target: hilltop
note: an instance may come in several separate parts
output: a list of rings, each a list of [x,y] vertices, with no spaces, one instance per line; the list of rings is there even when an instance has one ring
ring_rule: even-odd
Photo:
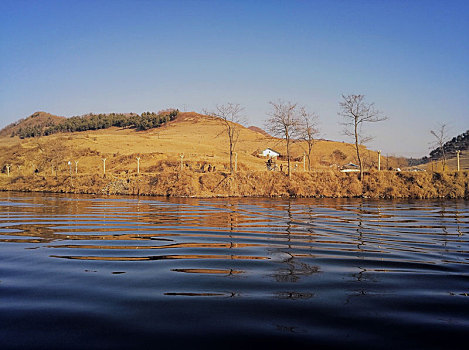
[[[265,136],[270,137],[271,135],[269,134],[264,130],[256,126],[250,126],[247,128],[253,131],[257,132]]]
[[[7,126],[0,131],[0,137],[11,136],[15,136],[19,134],[22,130],[42,130],[52,126],[57,125],[61,123],[67,119],[64,117],[58,116],[45,112],[39,111],[34,113],[30,116],[26,118],[17,121]]]

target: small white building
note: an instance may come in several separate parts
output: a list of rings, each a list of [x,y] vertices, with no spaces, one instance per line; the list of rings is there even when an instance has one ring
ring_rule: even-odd
[[[347,164],[342,166],[340,169],[341,172],[359,172],[359,166],[355,164],[351,163],[349,163]]]
[[[280,153],[275,151],[270,148],[266,148],[266,149],[262,151],[261,155],[265,157],[269,157],[272,158],[280,156]]]

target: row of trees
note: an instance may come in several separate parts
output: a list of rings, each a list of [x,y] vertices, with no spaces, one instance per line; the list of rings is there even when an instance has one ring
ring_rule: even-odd
[[[311,153],[316,139],[319,134],[318,121],[318,116],[314,113],[308,112],[304,106],[301,106],[296,103],[286,102],[280,100],[277,102],[270,102],[272,110],[269,113],[269,117],[267,120],[266,128],[272,135],[284,138],[286,142],[287,162],[287,171],[289,178],[291,175],[291,165],[290,148],[293,140],[302,140],[306,142],[307,148],[305,151],[308,161],[308,169],[311,170]]]
[[[158,112],[145,112],[140,115],[131,113],[129,114],[119,114],[115,113],[105,114],[92,114],[85,116],[76,116],[66,119],[58,124],[52,125],[36,125],[18,129],[12,136],[18,135],[21,138],[45,136],[61,132],[74,132],[104,129],[112,127],[127,127],[134,128],[138,130],[146,130],[158,127],[167,122],[175,119],[179,111],[175,109]]]
[[[291,160],[290,153],[292,141],[301,140],[306,144],[305,151],[308,161],[308,170],[311,170],[311,156],[314,144],[320,132],[318,127],[319,115],[308,111],[305,107],[295,103],[280,100],[276,102],[270,102],[271,108],[266,124],[267,131],[272,135],[285,139],[286,145],[287,168],[288,176],[291,177]],[[354,138],[357,157],[360,173],[360,179],[363,179],[363,164],[359,146],[372,139],[368,136],[363,136],[363,124],[382,121],[388,119],[380,111],[376,110],[373,103],[366,103],[364,95],[342,95],[343,100],[339,103],[340,109],[339,116],[343,117],[344,134]],[[245,109],[238,104],[229,103],[216,106],[216,111],[209,114],[221,118],[224,122],[226,135],[228,135],[230,160],[230,171],[233,172],[233,155],[239,138],[240,128],[245,119],[241,112]]]

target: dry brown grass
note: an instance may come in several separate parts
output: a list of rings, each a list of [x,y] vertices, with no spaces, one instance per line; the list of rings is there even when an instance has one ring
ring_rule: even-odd
[[[0,178],[0,190],[61,192],[105,194],[141,195],[150,195],[180,197],[213,197],[244,196],[279,197],[351,197],[386,198],[469,198],[469,172],[434,173],[390,172],[392,171],[372,172],[365,176],[364,182],[360,182],[356,173],[343,173],[336,171],[293,173],[291,179],[281,172],[255,171],[239,172],[233,175],[223,172],[200,173],[191,171],[181,171],[165,170],[156,175],[134,175],[116,176],[84,175],[71,177],[62,175],[54,176],[29,175],[8,178],[4,174]]]
[[[56,134],[45,137],[26,139],[0,137],[0,165],[11,164],[10,177],[4,172],[0,176],[0,190],[15,190],[113,194],[141,194],[171,196],[196,196],[201,197],[224,196],[271,196],[324,197],[346,197],[363,196],[377,198],[402,198],[467,197],[467,173],[447,174],[378,172],[373,170],[377,163],[377,153],[363,148],[365,163],[371,171],[362,184],[357,178],[357,174],[345,174],[337,171],[337,165],[355,161],[355,151],[352,144],[321,140],[314,146],[312,163],[314,172],[304,172],[302,158],[304,145],[295,142],[291,152],[295,159],[292,178],[288,179],[283,173],[266,171],[266,159],[254,155],[259,151],[268,147],[284,152],[285,146],[283,141],[243,127],[237,149],[238,157],[238,172],[233,175],[228,174],[229,163],[227,138],[223,131],[223,124],[216,118],[190,113],[181,113],[176,120],[160,128],[146,131],[113,128],[104,130],[65,134]],[[381,166],[401,166],[397,158],[387,160],[383,157]],[[106,158],[106,177],[103,176],[103,158]],[[137,157],[140,157],[140,174],[137,176]],[[216,171],[207,172],[208,165],[215,166]],[[74,160],[78,160],[78,172],[76,175]],[[72,164],[72,180],[70,174],[69,159]],[[280,160],[277,164],[287,163]]]
[[[211,165],[222,171],[228,169],[228,142],[222,124],[219,119],[192,113],[180,113],[177,119],[160,128],[146,131],[112,128],[103,130],[64,134],[55,134],[50,136],[20,140],[20,138],[0,137],[0,165],[13,164],[12,171],[19,175],[32,174],[37,168],[40,174],[46,175],[51,173],[52,166],[61,174],[65,174],[69,171],[67,162],[78,160],[78,173],[83,174],[102,174],[103,165],[102,158],[106,158],[107,172],[120,174],[122,172],[136,173],[137,167],[136,156],[141,157],[140,166],[141,173],[152,173],[180,166],[180,155],[184,154],[183,163],[188,169]],[[266,159],[254,156],[257,152],[269,147],[285,153],[284,141],[246,128],[242,128],[237,149],[239,170],[264,170]],[[312,168],[322,170],[355,161],[355,152],[352,144],[320,140],[314,146],[312,157]],[[298,160],[292,164],[298,171],[303,169],[302,157],[305,145],[299,142],[292,146],[292,157]],[[377,167],[377,153],[363,148],[366,167]],[[399,163],[394,157],[388,161],[382,160],[383,165],[387,163],[395,168]],[[286,164],[285,160],[278,160],[277,164]]]

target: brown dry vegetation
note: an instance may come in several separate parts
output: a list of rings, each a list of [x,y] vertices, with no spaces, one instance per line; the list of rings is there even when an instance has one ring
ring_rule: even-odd
[[[469,198],[469,172],[435,173],[414,173],[408,172],[374,171],[366,175],[364,181],[360,182],[356,173],[343,173],[335,171],[293,173],[291,179],[281,172],[253,171],[243,171],[233,175],[223,172],[199,173],[191,171],[163,171],[157,175],[106,175],[83,175],[70,177],[65,175],[53,176],[32,175],[7,178],[3,175],[0,179],[0,190],[35,191],[104,194],[145,195],[184,197],[219,197],[242,196],[283,197],[354,197],[379,198]]]
[[[255,155],[268,147],[284,153],[285,146],[283,140],[267,136],[246,128],[241,129],[240,139],[236,151],[238,155],[238,173],[229,175],[228,141],[223,125],[219,119],[192,113],[180,113],[177,119],[160,128],[144,131],[114,128],[76,133],[61,134],[25,139],[0,137],[0,189],[5,190],[154,195],[211,197],[216,196],[287,196],[310,197],[344,197],[363,196],[377,198],[401,198],[467,197],[468,173],[456,173],[435,174],[426,172],[416,173],[377,172],[373,170],[377,165],[377,153],[364,148],[365,167],[370,170],[363,183],[358,182],[357,174],[345,174],[337,171],[337,166],[355,161],[354,146],[346,143],[321,140],[314,145],[312,159],[312,172],[304,172],[302,158],[305,144],[295,142],[291,151],[294,158],[293,174],[290,180],[283,173],[267,171],[265,165],[266,159]],[[382,157],[381,166],[403,167],[403,160]],[[137,175],[137,157],[140,157],[140,174]],[[103,175],[103,158],[106,158],[106,176]],[[11,165],[9,178],[6,173],[5,164]],[[215,167],[216,171],[207,172],[208,165]],[[71,161],[72,179],[67,161]],[[78,161],[77,174],[75,174],[75,161]],[[276,164],[286,163],[286,160],[278,160]]]

